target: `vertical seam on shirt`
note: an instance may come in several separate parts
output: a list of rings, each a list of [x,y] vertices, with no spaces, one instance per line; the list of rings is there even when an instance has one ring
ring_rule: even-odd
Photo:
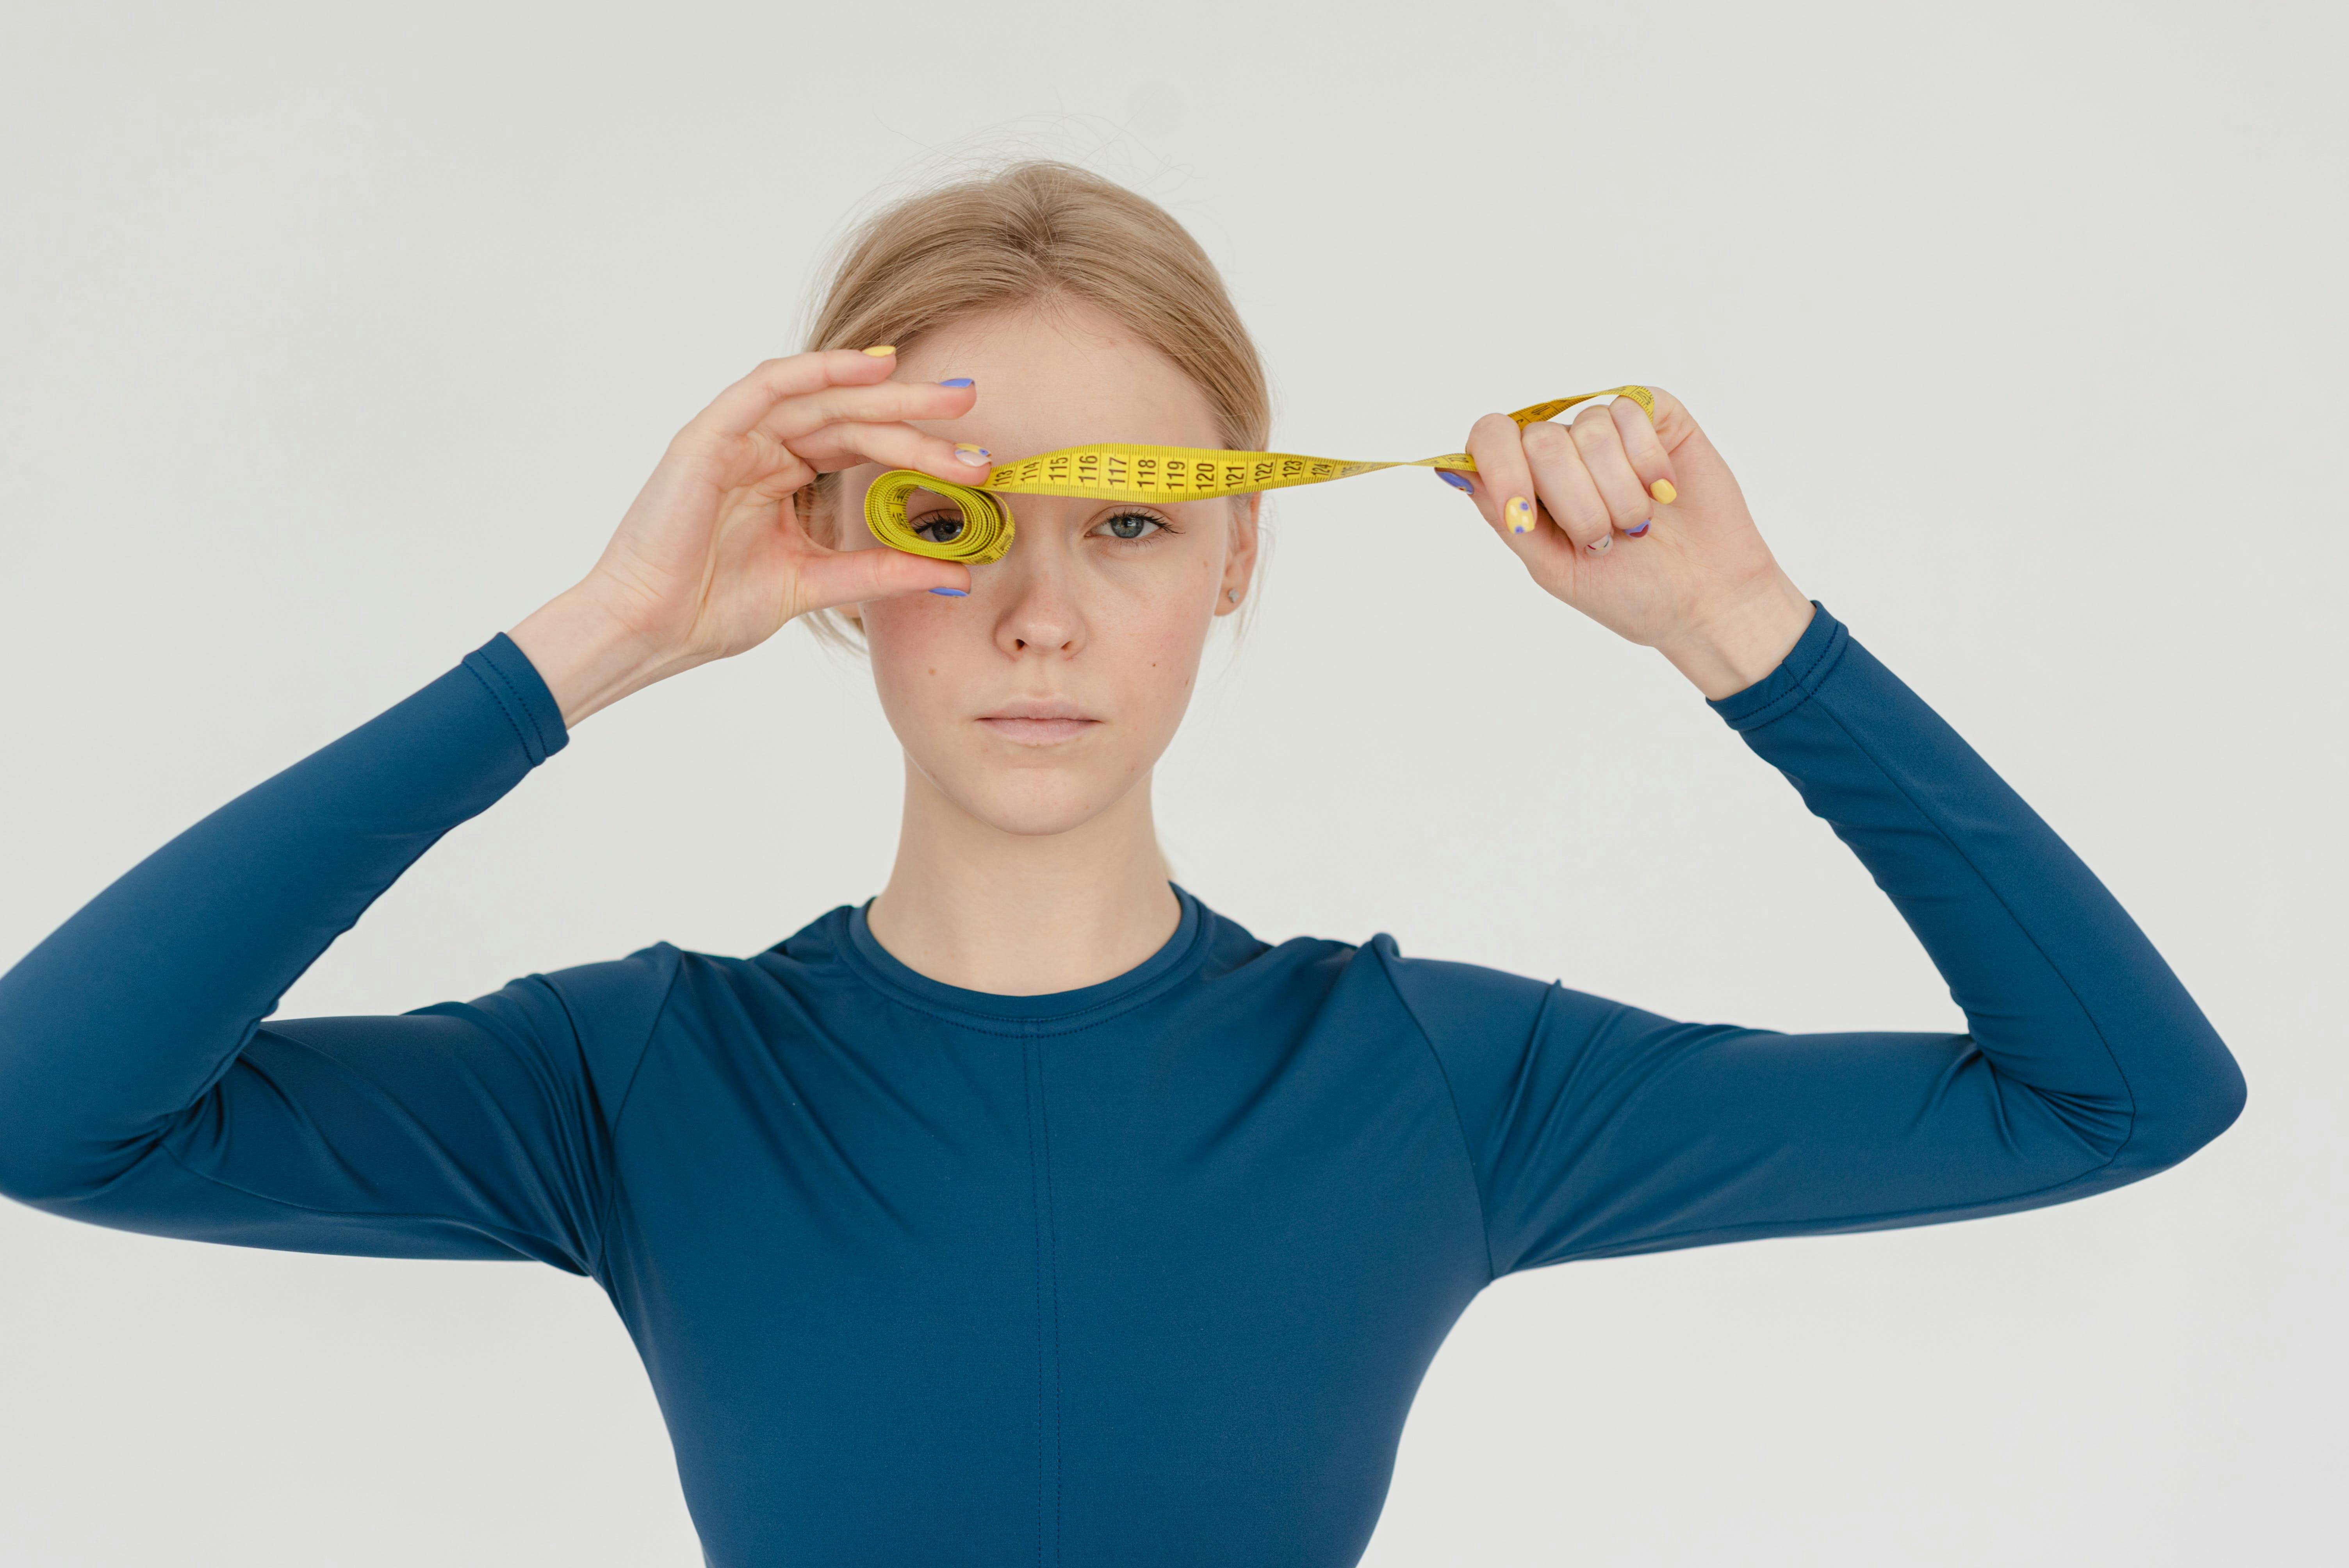
[[[1035,1508],[1037,1568],[1043,1568],[1045,1534],[1043,1488],[1046,1398],[1043,1359],[1043,1299],[1040,1212],[1032,1217],[1031,1291],[1034,1305],[1039,1367],[1035,1427],[1039,1468],[1039,1484]],[[1033,1037],[1022,1034],[1022,1079],[1023,1119],[1027,1128],[1030,1162],[1030,1211],[1035,1209],[1038,1161],[1036,1114],[1031,1076],[1037,1072],[1036,1055],[1038,1047]]]
[[[1385,956],[1373,946],[1372,951],[1378,955],[1380,970],[1405,1014],[1416,1029],[1444,1088],[1454,1128],[1471,1178],[1472,1191],[1475,1193],[1479,1213],[1479,1226],[1487,1268],[1487,1284],[1500,1276],[1493,1260],[1490,1222],[1483,1174],[1477,1164],[1450,1075],[1430,1033],[1387,966]]]
[[[2139,1122],[2137,1097],[2101,1025],[2060,965],[2055,963],[1995,884],[1928,808],[1846,723],[1824,693],[1824,680],[1820,691],[1814,694],[1814,702],[1852,745],[1944,842],[1974,876],[2064,988],[2106,1055],[2128,1099],[2129,1129],[2106,1160],[2094,1169],[2099,1171],[2111,1167],[2133,1140]],[[2036,1096],[2041,1092],[2025,1082],[2021,1086]]]
[[[1042,1046],[1035,1041],[1037,1053],[1038,1112],[1042,1141],[1047,1256],[1050,1263],[1052,1359],[1053,1475],[1052,1563],[1061,1563],[1063,1507],[1064,1436],[1061,1429],[1061,1320],[1058,1289],[1057,1210]]]
[[[594,1273],[601,1273],[608,1253],[608,1236],[620,1187],[618,1144],[621,1125],[649,1053],[649,1044],[666,1014],[684,969],[681,956],[673,961],[671,975],[642,1039],[619,1103],[611,1115],[607,1138],[612,1164],[609,1171],[610,1182],[597,1220],[596,1255]],[[584,1055],[587,1045],[574,1017],[573,1023],[574,1036]],[[569,1004],[564,1003],[568,1016]]]

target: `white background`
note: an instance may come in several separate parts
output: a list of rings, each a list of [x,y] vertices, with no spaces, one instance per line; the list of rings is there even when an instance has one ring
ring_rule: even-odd
[[[1725,453],[1790,573],[1973,741],[2098,871],[2168,955],[2245,1066],[2251,1107],[2232,1131],[2178,1170],[2094,1201],[1987,1222],[1571,1265],[1503,1281],[1470,1309],[1428,1376],[1370,1565],[2302,1563],[2337,1542],[2344,1376],[2342,877],[2344,28],[2331,5],[1493,5],[1376,13],[1309,6],[790,5],[12,6],[0,76],[0,964],[196,816],[406,695],[578,576],[678,425],[759,358],[790,349],[817,257],[856,211],[959,154],[1010,147],[1080,159],[1168,205],[1217,259],[1276,375],[1280,445],[1342,456],[1412,457],[1456,446],[1477,413],[1636,378],[1681,393]],[[1394,933],[1405,952],[1492,963],[1679,1016],[1795,1029],[1958,1026],[1946,990],[1861,869],[1668,666],[1541,595],[1461,501],[1414,472],[1278,496],[1261,621],[1206,685],[1158,783],[1177,879],[1266,939]],[[0,1204],[0,1563],[690,1565],[699,1560],[645,1375],[596,1287],[546,1268],[284,1255],[116,1233]],[[584,725],[566,754],[429,854],[290,994],[287,1015],[401,1010],[653,942],[746,954],[881,884],[894,840],[899,762],[865,676],[792,628],[752,655],[661,686]]]

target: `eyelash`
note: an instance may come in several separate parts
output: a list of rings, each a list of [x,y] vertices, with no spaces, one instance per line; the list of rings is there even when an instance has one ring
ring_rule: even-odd
[[[1096,531],[1110,523],[1131,518],[1143,521],[1156,525],[1150,532],[1139,534],[1131,539],[1124,539],[1113,534],[1101,535],[1120,543],[1137,544],[1161,534],[1171,534],[1181,531],[1166,520],[1154,514],[1136,510],[1129,510],[1112,514],[1094,526]],[[909,521],[909,527],[923,537],[929,538],[922,531],[929,526],[950,519],[957,524],[949,539],[959,535],[961,518],[954,511],[943,510]]]
[[[1140,520],[1157,525],[1151,531],[1126,540],[1115,534],[1099,534],[1119,543],[1138,544],[1149,539],[1179,531],[1166,520],[1154,514],[1136,510],[1121,511],[1101,521],[1091,532],[1097,533],[1111,523],[1129,519]]]

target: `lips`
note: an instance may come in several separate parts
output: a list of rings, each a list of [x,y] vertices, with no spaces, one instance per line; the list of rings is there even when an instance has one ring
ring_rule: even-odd
[[[1035,717],[999,715],[982,717],[978,722],[997,735],[1017,744],[1034,746],[1052,745],[1072,738],[1096,726],[1101,721],[1081,717]]]
[[[1047,746],[1067,741],[1092,727],[1101,722],[1086,714],[1079,705],[1066,698],[1044,698],[1012,701],[980,717],[978,722],[1003,738],[1020,745]]]

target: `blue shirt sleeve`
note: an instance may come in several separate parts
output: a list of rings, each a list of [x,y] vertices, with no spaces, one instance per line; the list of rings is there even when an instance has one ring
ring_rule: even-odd
[[[2006,1212],[2072,1200],[2129,1182],[2174,1164],[2228,1127],[2242,1109],[2245,1084],[2232,1057],[2146,936],[2083,862],[1955,732],[1817,606],[1800,641],[1768,678],[1711,705],[1859,858],[1928,952],[1968,1022],[1966,1031],[1801,1034],[1682,1021],[1487,968],[1380,954],[1447,1078],[1478,1180],[1492,1273],[1759,1237],[1879,1229]]]
[[[124,874],[0,978],[0,1191],[52,1212],[128,1230],[274,1248],[392,1256],[533,1258],[580,1274],[595,1270],[607,1191],[608,1128],[675,968],[675,950],[657,947],[618,962],[518,979],[492,995],[392,1016],[305,1018],[264,1025],[287,987],[402,872],[450,829],[485,810],[568,740],[557,706],[520,648],[502,634],[418,693],[210,814]]]

